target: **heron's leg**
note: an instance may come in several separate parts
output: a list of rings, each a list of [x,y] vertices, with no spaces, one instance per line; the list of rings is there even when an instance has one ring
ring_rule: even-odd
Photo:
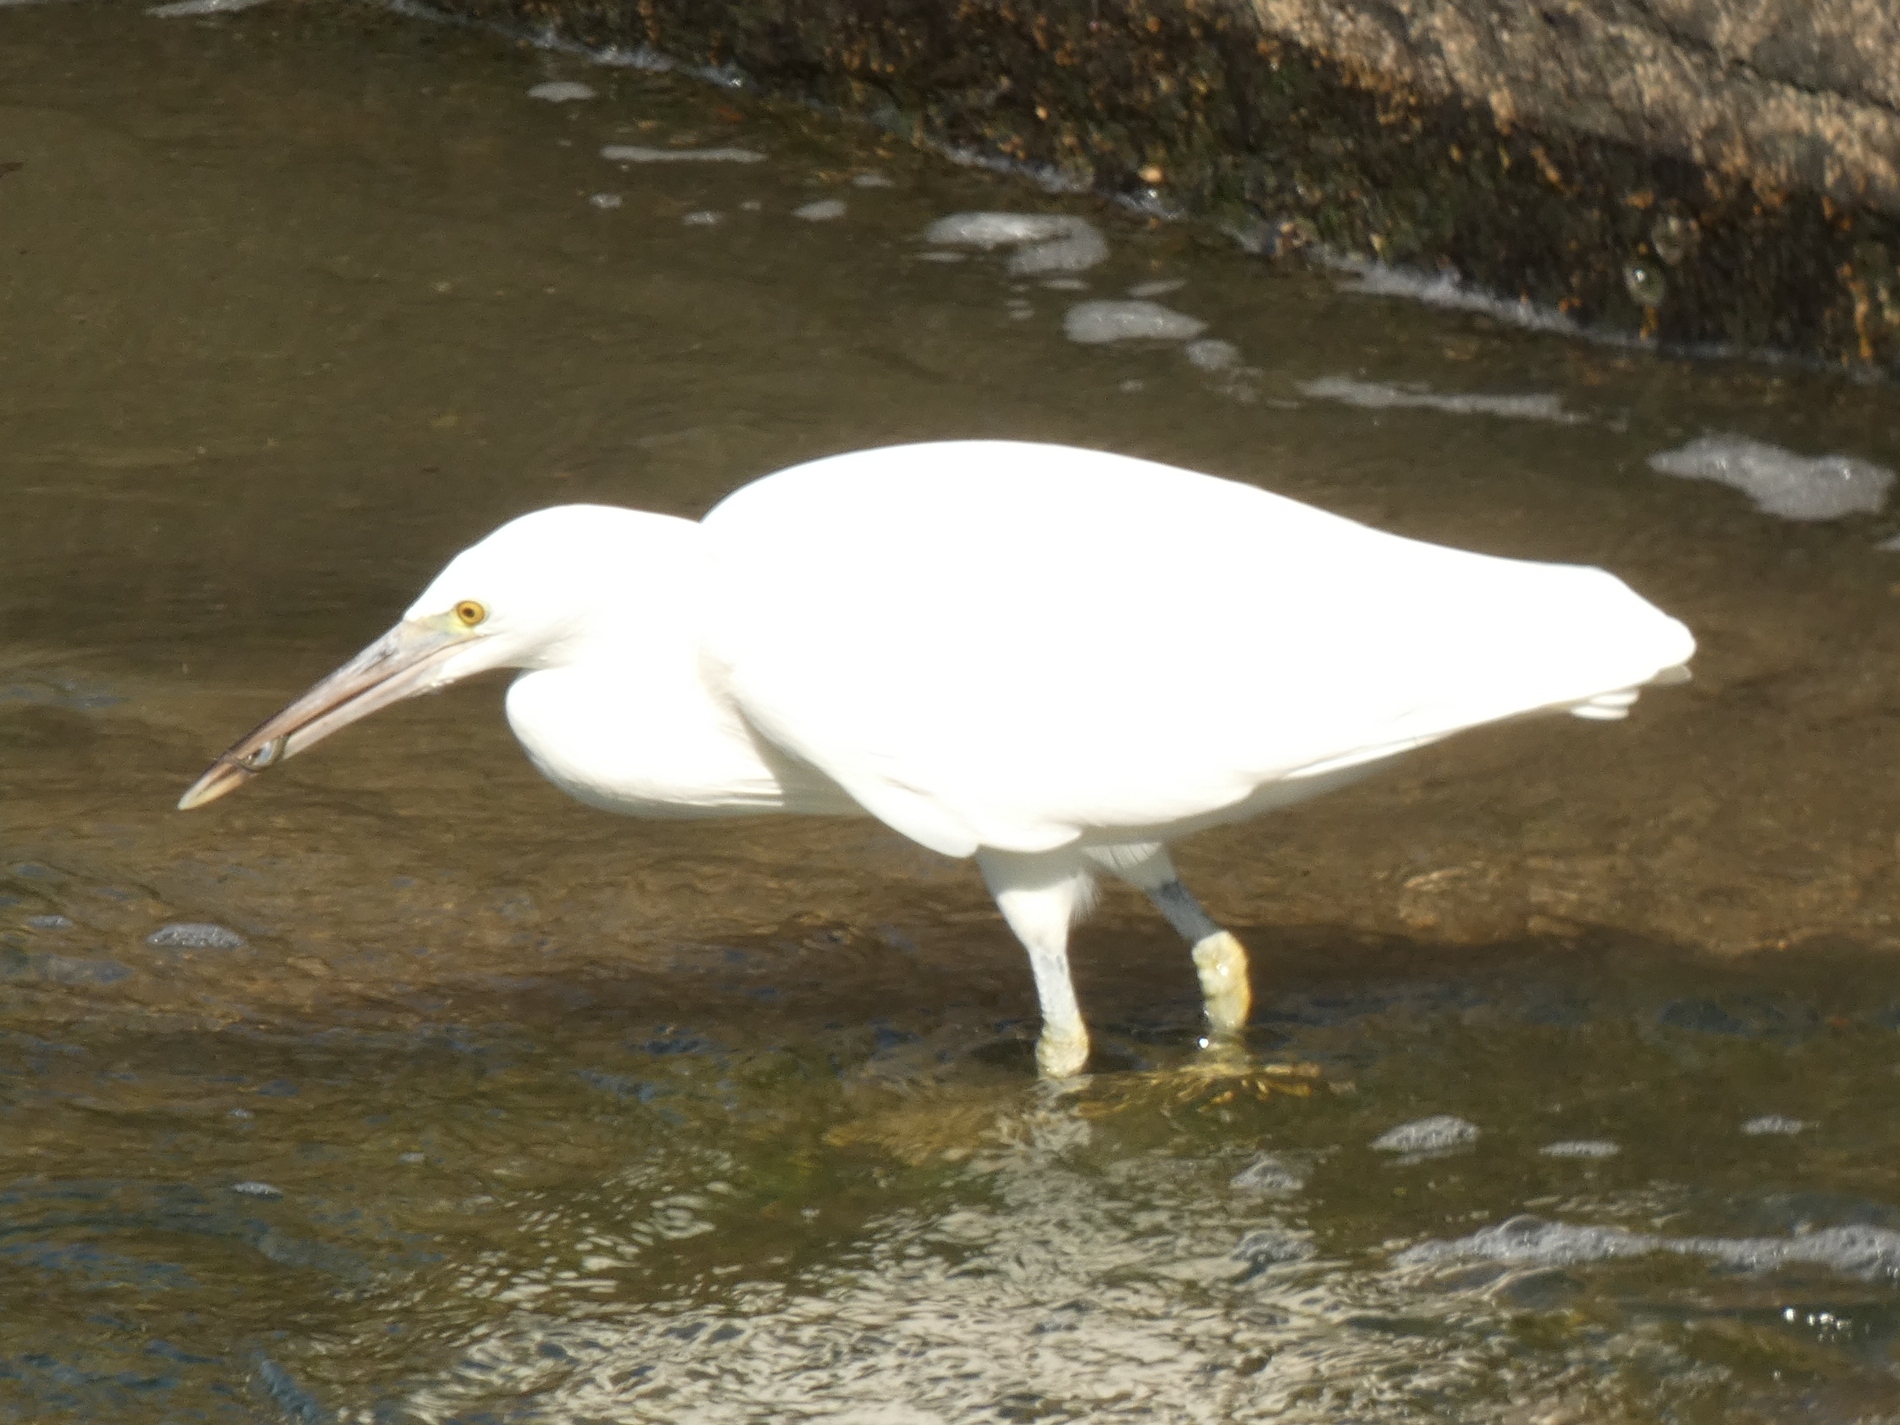
[[[1004,918],[1028,952],[1044,1022],[1037,1046],[1037,1063],[1042,1074],[1053,1079],[1079,1074],[1089,1056],[1089,1037],[1074,993],[1067,956],[1068,930],[1092,900],[1093,880],[1081,857],[1070,848],[1048,853],[1003,853],[986,848],[979,851],[976,860]]]
[[[1247,955],[1241,941],[1215,923],[1180,880],[1164,845],[1157,843],[1090,848],[1090,856],[1145,893],[1190,947],[1201,985],[1207,1017],[1213,1036],[1225,1038],[1239,1035],[1251,1012],[1251,993]]]

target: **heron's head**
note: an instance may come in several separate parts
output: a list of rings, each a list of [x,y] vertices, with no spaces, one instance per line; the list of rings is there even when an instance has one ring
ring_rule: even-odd
[[[553,666],[633,613],[641,584],[656,578],[654,555],[679,544],[679,530],[697,528],[684,521],[607,506],[570,505],[546,509],[516,519],[455,557],[389,631],[221,754],[177,804],[191,810],[234,790],[254,775],[382,707],[492,669]]]

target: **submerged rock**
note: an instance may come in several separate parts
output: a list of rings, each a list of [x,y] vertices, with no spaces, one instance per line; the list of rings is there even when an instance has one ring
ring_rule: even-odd
[[[1230,1185],[1237,1190],[1262,1192],[1273,1194],[1291,1194],[1303,1188],[1311,1172],[1305,1165],[1268,1152],[1260,1156],[1233,1177]]]
[[[1307,1234],[1276,1228],[1249,1230],[1231,1252],[1233,1259],[1248,1263],[1254,1270],[1246,1275],[1252,1275],[1268,1267],[1306,1260],[1317,1254],[1317,1249]]]

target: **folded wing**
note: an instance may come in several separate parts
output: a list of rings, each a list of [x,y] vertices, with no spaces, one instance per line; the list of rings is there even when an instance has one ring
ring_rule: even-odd
[[[792,468],[740,490],[705,518],[722,591],[708,643],[742,712],[764,736],[833,777],[873,814],[928,846],[958,856],[982,846],[1039,851],[1101,829],[1162,827],[1236,805],[1270,783],[1329,776],[1497,719],[1548,709],[1620,717],[1632,691],[1694,651],[1689,632],[1601,570],[1496,559],[1395,537],[1254,488],[1124,457],[1052,446],[973,441],[862,452]]]

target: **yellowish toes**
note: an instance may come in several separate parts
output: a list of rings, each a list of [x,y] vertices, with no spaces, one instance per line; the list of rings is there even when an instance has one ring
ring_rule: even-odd
[[[1055,1036],[1046,1027],[1038,1040],[1036,1054],[1039,1071],[1044,1078],[1069,1078],[1081,1073],[1089,1057],[1090,1047],[1086,1034]]]
[[[1230,932],[1220,931],[1205,937],[1194,945],[1191,953],[1198,972],[1210,1028],[1216,1038],[1239,1035],[1251,1013],[1251,992],[1247,955],[1244,947]]]

